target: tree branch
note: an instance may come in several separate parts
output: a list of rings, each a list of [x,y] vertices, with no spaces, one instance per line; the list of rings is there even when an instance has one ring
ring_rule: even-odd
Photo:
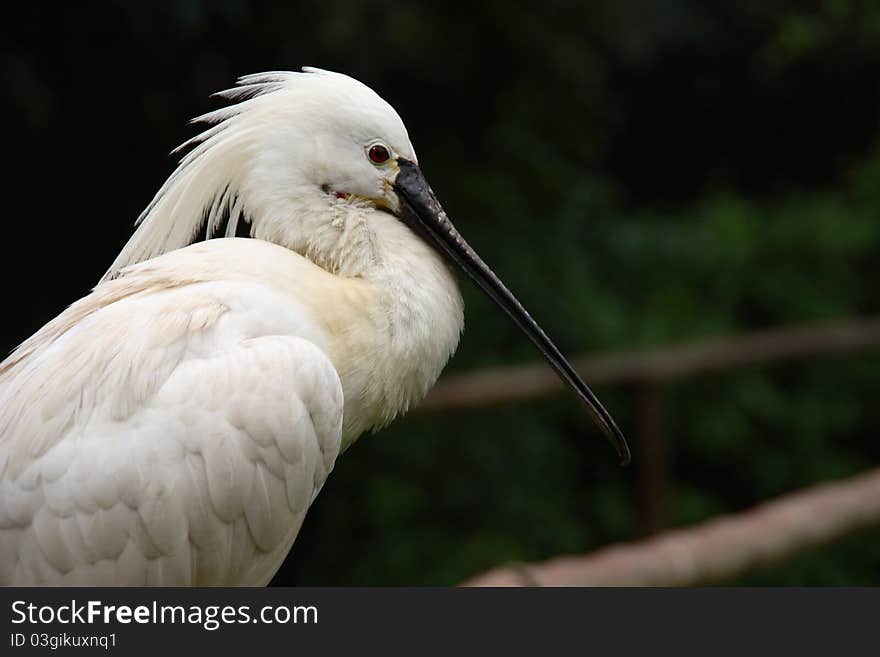
[[[665,532],[652,539],[630,544],[610,545],[586,556],[566,556],[535,564],[515,564],[498,568],[465,582],[466,586],[688,586],[712,584],[739,577],[807,550],[821,546],[869,527],[880,525],[880,468],[845,480],[820,485],[766,502],[748,511],[711,520],[693,527]]]

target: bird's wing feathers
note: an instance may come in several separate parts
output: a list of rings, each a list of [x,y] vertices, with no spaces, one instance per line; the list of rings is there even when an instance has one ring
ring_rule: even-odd
[[[343,399],[338,375],[323,351],[305,336],[311,331],[306,319],[259,284],[191,283],[174,286],[134,285],[124,278],[102,286],[46,326],[0,367],[0,583],[139,584],[264,584],[271,578],[292,544],[308,508],[332,467],[340,449]]]

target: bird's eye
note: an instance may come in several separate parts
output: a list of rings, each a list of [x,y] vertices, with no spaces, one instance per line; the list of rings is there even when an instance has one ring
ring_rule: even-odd
[[[383,164],[389,159],[390,155],[388,148],[380,144],[376,144],[369,148],[368,155],[371,161],[376,164]]]

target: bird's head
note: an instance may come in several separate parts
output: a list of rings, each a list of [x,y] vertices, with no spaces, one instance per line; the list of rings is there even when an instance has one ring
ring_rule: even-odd
[[[179,148],[190,149],[138,220],[139,227],[104,277],[113,277],[124,267],[203,239],[244,234],[279,244],[307,256],[315,239],[328,232],[337,235],[340,227],[333,222],[366,210],[366,216],[395,217],[462,271],[511,318],[579,397],[599,427],[607,435],[625,463],[630,459],[626,441],[609,414],[532,317],[454,228],[421,171],[404,124],[393,108],[366,85],[341,74],[306,67],[302,72],[279,72],[241,77],[238,87],[216,94],[236,103],[194,119],[212,126]]]
[[[256,95],[234,107],[240,108],[250,101],[253,105],[235,116],[250,129],[248,154],[243,165],[242,193],[246,198],[246,218],[258,223],[283,214],[291,221],[302,221],[297,212],[299,202],[333,204],[334,198],[365,203],[394,211],[399,207],[394,185],[402,161],[415,163],[417,159],[403,122],[394,109],[369,87],[346,75],[306,67],[303,73],[283,73],[241,78],[239,87],[220,94],[233,99],[249,94]],[[216,120],[211,114],[205,120]]]
[[[104,277],[112,278],[124,267],[207,238],[242,235],[262,238],[302,252],[305,240],[341,201],[397,211],[399,205],[393,188],[401,161],[417,162],[403,122],[392,107],[367,86],[346,75],[305,67],[302,72],[274,72],[240,77],[237,86],[214,95],[234,103],[193,119],[210,127],[174,150],[185,153],[176,169],[137,219],[138,228]]]

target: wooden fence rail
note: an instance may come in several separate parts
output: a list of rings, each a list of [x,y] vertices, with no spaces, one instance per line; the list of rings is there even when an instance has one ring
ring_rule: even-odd
[[[583,356],[573,360],[573,364],[589,385],[597,387],[625,384],[659,383],[748,366],[809,357],[852,354],[880,348],[880,318],[871,317],[810,326],[802,326],[772,329],[733,337],[717,338],[650,350],[593,356]],[[418,407],[418,413],[474,408],[544,397],[560,391],[563,386],[554,372],[543,361],[530,364],[495,368],[475,373],[443,377]]]
[[[469,586],[692,586],[724,582],[787,559],[801,552],[821,546],[869,527],[880,525],[880,469],[875,469],[846,480],[823,484],[766,502],[751,510],[710,520],[694,527],[665,532],[651,539],[630,544],[612,545],[585,556],[567,556],[536,564],[515,564],[501,567],[465,582]]]

